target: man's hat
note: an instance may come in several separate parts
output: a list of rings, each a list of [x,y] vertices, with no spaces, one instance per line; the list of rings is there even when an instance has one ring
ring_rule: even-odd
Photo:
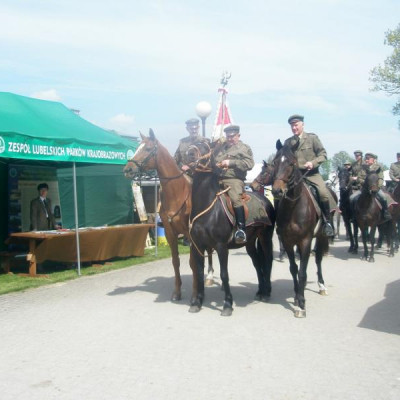
[[[365,154],[365,158],[372,158],[376,159],[378,158],[377,155],[373,154],[375,153],[368,152]]]
[[[40,190],[45,188],[46,189],[48,190],[49,188],[47,184],[48,183],[42,183],[37,186],[37,190],[40,191]]]
[[[229,136],[230,135],[236,134],[240,132],[240,127],[237,125],[228,125],[224,130],[225,134]]]
[[[353,164],[349,161],[346,161],[346,163],[345,161],[343,165],[349,165]]]
[[[186,121],[186,125],[199,125],[199,120],[197,118],[193,118],[191,119],[190,119]]]
[[[399,156],[400,158],[400,152],[399,152],[396,154],[398,158]]]
[[[354,153],[354,155],[360,154],[362,157],[363,152],[360,150],[355,150]]]
[[[288,118],[288,122],[289,124],[300,121],[303,122],[304,120],[304,116],[297,114],[295,114],[293,115]]]

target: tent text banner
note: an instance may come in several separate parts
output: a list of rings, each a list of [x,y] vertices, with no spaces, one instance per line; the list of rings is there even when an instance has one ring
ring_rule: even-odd
[[[48,139],[38,138],[28,138],[24,136],[16,134],[8,134],[3,132],[0,136],[0,157],[36,160],[43,160],[81,162],[123,164],[128,160],[133,157],[135,146],[132,142],[132,149],[121,149],[122,146],[103,145],[75,143],[69,143],[64,145],[60,140],[53,141]]]

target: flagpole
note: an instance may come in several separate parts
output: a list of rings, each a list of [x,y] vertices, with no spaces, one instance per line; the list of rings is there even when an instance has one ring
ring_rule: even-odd
[[[221,125],[219,129],[219,139],[223,139],[223,131],[225,123],[226,113],[226,98],[227,90],[224,88],[227,86],[228,82],[231,77],[231,73],[225,70],[222,74],[221,80],[220,82],[221,86],[218,90],[221,94],[219,102],[219,105],[217,110],[216,121],[215,125],[217,126],[218,125],[219,115],[219,110],[221,110]],[[218,130],[214,129],[214,134],[215,132],[218,136]]]

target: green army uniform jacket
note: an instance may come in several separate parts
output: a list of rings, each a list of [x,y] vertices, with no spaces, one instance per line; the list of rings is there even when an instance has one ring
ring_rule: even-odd
[[[384,184],[384,180],[383,167],[380,163],[376,162],[375,163],[369,166],[365,166],[360,173],[360,181],[361,187],[364,183],[367,175],[367,171],[378,171],[379,169],[378,176],[378,187],[381,188]]]
[[[251,148],[247,145],[240,141],[236,145],[230,146],[225,142],[219,152],[215,156],[215,160],[217,163],[227,159],[229,160],[229,168],[222,170],[221,174],[220,179],[231,178],[235,178],[244,181],[246,177],[246,173],[254,167],[254,163],[253,154]]]
[[[318,168],[321,164],[327,160],[327,153],[325,149],[320,140],[316,134],[312,133],[303,132],[302,136],[301,136],[299,145],[297,149],[294,154],[298,162],[299,167],[304,173],[305,169],[304,166],[306,162],[312,162],[313,168],[308,175],[312,175],[314,173],[318,173]],[[286,143],[294,138],[297,138],[297,136],[293,136],[285,141],[285,145]]]
[[[179,168],[186,164],[186,153],[189,147],[194,144],[199,143],[206,141],[209,142],[209,139],[199,135],[195,135],[197,136],[189,136],[184,138],[180,140],[179,145],[175,153],[174,158]]]
[[[390,167],[389,174],[390,177],[392,181],[399,180],[400,178],[400,162],[398,161],[399,162],[392,163]]]
[[[362,157],[361,159],[353,162],[351,172],[352,170],[352,177],[357,177],[357,180],[353,181],[352,180],[352,185],[353,189],[360,189],[365,178],[365,172],[363,168],[364,163],[363,162]]]

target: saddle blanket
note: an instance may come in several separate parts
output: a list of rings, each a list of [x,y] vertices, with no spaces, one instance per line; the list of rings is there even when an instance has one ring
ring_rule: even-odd
[[[245,193],[250,197],[249,201],[246,201],[246,205],[248,208],[248,216],[246,219],[246,226],[263,225],[272,225],[271,221],[264,207],[263,201],[254,194],[250,192]],[[225,213],[233,226],[237,225],[236,224],[235,216],[228,210],[228,208],[225,196],[219,196],[220,201],[223,206]]]

